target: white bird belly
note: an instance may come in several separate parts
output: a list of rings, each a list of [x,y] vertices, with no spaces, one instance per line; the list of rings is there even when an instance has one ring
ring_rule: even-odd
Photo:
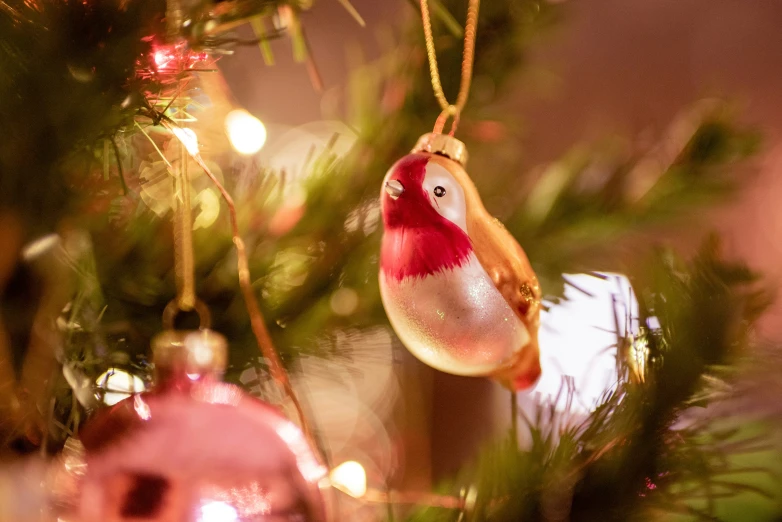
[[[454,270],[448,270],[421,278],[407,278],[402,281],[389,280],[381,270],[380,279],[381,297],[391,323],[401,341],[415,356],[428,365],[445,372],[458,375],[488,375],[510,363],[513,356],[529,343],[530,336],[526,328],[496,288],[473,252],[465,264]]]

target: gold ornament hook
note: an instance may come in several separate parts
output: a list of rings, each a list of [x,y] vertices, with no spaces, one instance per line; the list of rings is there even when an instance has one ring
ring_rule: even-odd
[[[467,101],[471,84],[480,0],[469,0],[465,31],[460,87],[455,104],[450,104],[445,97],[440,78],[428,5],[428,0],[420,0],[422,20],[433,91],[442,111],[435,124],[434,133],[441,133],[443,127],[449,116],[453,116],[454,120],[449,135],[453,136],[459,121],[459,116]]]
[[[173,330],[176,316],[182,311],[189,311],[194,310],[197,314],[199,318],[199,329],[209,329],[211,325],[211,315],[207,306],[202,300],[196,299],[192,308],[188,310],[182,308],[178,299],[172,299],[168,304],[164,310],[162,320],[163,325],[166,330]]]
[[[454,118],[448,135],[453,137],[460,119],[460,109],[454,105],[450,105],[441,112],[436,121],[432,132],[436,134],[441,134],[445,124],[450,116]]]

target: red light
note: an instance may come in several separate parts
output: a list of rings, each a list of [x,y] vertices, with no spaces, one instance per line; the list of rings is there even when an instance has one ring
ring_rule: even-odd
[[[167,71],[166,72],[192,68],[208,59],[208,54],[204,52],[192,52],[183,44],[175,44],[177,45],[155,47],[152,54],[155,69],[159,72]]]
[[[167,68],[174,57],[170,51],[161,49],[154,52],[154,58],[155,64],[158,70]]]

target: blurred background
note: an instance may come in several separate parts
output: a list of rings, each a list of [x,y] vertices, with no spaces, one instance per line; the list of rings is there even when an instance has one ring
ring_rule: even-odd
[[[782,130],[782,112],[775,100],[782,87],[782,34],[775,28],[782,17],[782,4],[773,0],[745,2],[726,0],[655,1],[586,0],[562,3],[562,21],[535,38],[523,69],[513,76],[494,110],[508,114],[521,131],[510,146],[518,150],[519,162],[533,177],[535,167],[553,162],[577,144],[592,144],[610,136],[650,143],[668,130],[684,108],[708,98],[723,98],[736,105],[738,120],[759,130],[764,137],[761,152],[741,168],[741,187],[732,199],[716,208],[693,208],[688,227],[665,231],[661,238],[685,250],[694,246],[705,231],[720,231],[730,255],[747,260],[750,266],[762,272],[773,288],[779,284],[782,212],[775,202],[782,190],[779,138]],[[353,1],[368,27],[359,29],[350,15],[337,2],[317,2],[304,18],[314,21],[308,29],[313,55],[322,74],[325,90],[322,94],[312,89],[307,70],[285,56],[286,41],[274,43],[280,61],[271,69],[258,64],[257,49],[245,49],[219,64],[236,99],[265,123],[269,132],[263,155],[271,161],[293,129],[312,128],[314,122],[338,117],[347,79],[357,66],[381,57],[388,34],[419,16],[407,1]],[[416,448],[429,458],[435,478],[455,470],[496,428],[497,413],[504,410],[504,402],[494,410],[485,410],[484,399],[497,391],[491,382],[437,374],[403,354],[431,403],[428,418],[421,430],[425,448]],[[761,319],[759,334],[777,341],[782,335],[782,309],[778,303]],[[468,169],[477,177],[493,175],[492,153],[483,149]],[[478,78],[473,96],[481,96],[481,88],[491,89],[490,80]],[[289,92],[297,93],[287,102],[271,103],[267,100],[284,100]],[[464,418],[476,419],[467,430]],[[419,466],[413,474],[428,475]]]
[[[505,146],[516,149],[521,174],[533,177],[537,168],[555,161],[578,144],[591,145],[616,136],[646,145],[664,137],[685,108],[705,99],[722,98],[735,105],[737,120],[763,133],[762,151],[740,168],[741,184],[734,198],[716,208],[692,208],[687,227],[654,232],[649,236],[690,252],[705,232],[718,231],[723,236],[729,257],[739,257],[764,274],[771,288],[778,287],[782,214],[775,202],[782,189],[779,140],[782,116],[776,97],[782,86],[782,34],[776,28],[782,17],[782,4],[773,0],[742,2],[730,0],[674,0],[658,1],[586,0],[561,3],[562,20],[533,39],[524,66],[509,80],[492,111],[509,116],[516,133]],[[263,155],[272,161],[292,129],[312,128],[313,120],[337,119],[344,104],[346,78],[360,65],[384,55],[390,32],[418,17],[409,2],[360,0],[353,3],[368,25],[359,29],[350,15],[335,2],[318,2],[306,16],[319,22],[308,29],[314,59],[322,73],[325,93],[312,91],[307,70],[282,57],[273,69],[258,66],[255,49],[246,49],[219,64],[236,99],[266,123],[270,134]],[[508,424],[507,395],[493,382],[452,376],[430,370],[404,353],[396,353],[402,360],[400,372],[406,429],[400,435],[405,441],[404,461],[417,463],[416,467],[405,466],[401,484],[416,488],[450,475],[476,454],[479,446]],[[593,301],[571,294],[571,308],[555,319],[561,330],[573,325],[576,337],[598,325],[611,329],[610,295],[629,295],[623,286],[596,290],[605,312],[602,317],[593,315]],[[778,303],[760,321],[758,334],[776,341],[782,336],[782,309]],[[468,169],[476,177],[496,176],[491,147],[482,147]],[[600,348],[572,362],[584,373],[612,370],[613,355],[596,368],[588,363]],[[489,76],[477,77],[472,97],[491,96],[492,80]],[[595,400],[609,385],[611,378],[598,378],[587,400]],[[295,88],[295,103],[266,103],[266,99],[282,99]],[[572,340],[556,338],[549,341],[549,347],[572,346]],[[544,394],[557,394],[558,380],[541,387]],[[602,347],[605,343],[598,339],[589,346]],[[400,393],[395,385],[385,393]],[[408,408],[425,406],[415,414]],[[578,386],[586,385],[585,377],[578,379]]]

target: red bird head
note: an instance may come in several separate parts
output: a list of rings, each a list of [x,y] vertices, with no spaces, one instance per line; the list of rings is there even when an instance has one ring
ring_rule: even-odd
[[[473,250],[468,234],[466,222],[467,210],[463,188],[451,173],[439,163],[430,161],[431,155],[418,153],[406,156],[392,166],[385,178],[381,194],[381,205],[385,229],[380,260],[381,271],[392,280],[400,281],[408,277],[422,277],[461,266]]]

